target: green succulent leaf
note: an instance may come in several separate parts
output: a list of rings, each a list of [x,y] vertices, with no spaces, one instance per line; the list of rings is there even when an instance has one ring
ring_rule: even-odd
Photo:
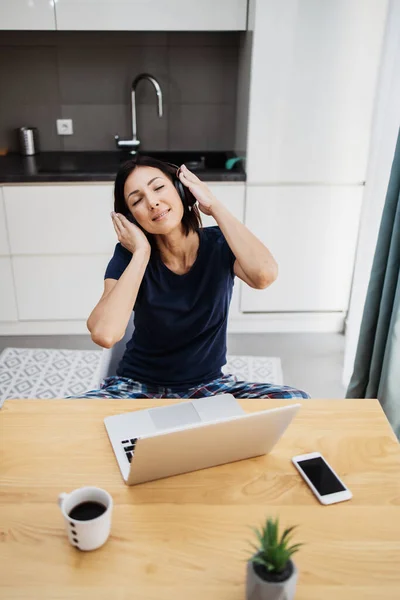
[[[291,555],[298,551],[301,546],[303,546],[303,544],[301,543],[299,543],[292,546],[288,549],[288,552],[290,552],[290,556]]]
[[[265,545],[264,544],[264,538],[262,533],[259,529],[253,528],[256,535],[258,539],[261,546]]]
[[[259,556],[253,556],[250,561],[256,564],[265,565],[265,560],[264,560]]]
[[[286,529],[283,534],[281,540],[281,544],[285,542],[285,540],[288,541],[288,538],[291,533],[296,527],[297,526],[293,526],[291,527]]]
[[[270,546],[276,546],[278,542],[278,520],[275,521],[275,522],[271,519],[269,519],[267,525],[267,533],[269,541]]]
[[[270,572],[282,572],[290,558],[303,544],[300,543],[289,546],[291,535],[296,526],[290,527],[284,530],[283,534],[279,539],[279,520],[269,518],[263,527],[257,528],[252,528],[258,540],[259,546],[251,544],[256,553],[250,559],[253,563],[261,565]]]

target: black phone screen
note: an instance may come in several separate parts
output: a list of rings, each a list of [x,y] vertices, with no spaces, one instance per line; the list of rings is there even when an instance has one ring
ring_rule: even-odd
[[[323,496],[342,491],[346,489],[331,470],[327,463],[323,460],[322,456],[313,458],[302,460],[297,463],[301,469],[312,483],[322,497]]]

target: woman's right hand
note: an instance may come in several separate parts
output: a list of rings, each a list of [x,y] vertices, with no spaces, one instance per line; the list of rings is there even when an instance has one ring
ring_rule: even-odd
[[[136,251],[142,249],[150,252],[151,248],[148,239],[140,228],[131,222],[123,215],[119,213],[112,212],[111,214],[113,225],[120,243],[129,251],[133,254]]]

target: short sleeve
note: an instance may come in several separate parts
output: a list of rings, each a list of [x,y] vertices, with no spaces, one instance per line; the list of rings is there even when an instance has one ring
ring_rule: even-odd
[[[235,276],[234,269],[234,265],[236,258],[224,236],[221,229],[217,226],[207,228],[209,232],[213,234],[215,240],[221,247],[224,265],[228,267],[232,278],[236,277]]]
[[[107,278],[118,280],[121,276],[125,270],[129,263],[132,257],[132,253],[127,250],[119,243],[118,243],[115,248],[113,256],[108,264],[105,272],[104,279],[109,279]]]
[[[230,270],[232,277],[235,277],[234,268],[234,264],[236,260],[236,258],[228,244],[224,238],[226,246],[226,251],[228,255],[228,258]]]

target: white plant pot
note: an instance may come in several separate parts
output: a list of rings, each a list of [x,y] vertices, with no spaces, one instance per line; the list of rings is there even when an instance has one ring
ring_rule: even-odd
[[[296,584],[297,584],[298,572],[295,565],[291,560],[293,567],[293,571],[289,578],[281,582],[266,581],[258,575],[254,569],[255,564],[250,561],[247,564],[246,596],[246,600],[293,600],[295,596]]]

